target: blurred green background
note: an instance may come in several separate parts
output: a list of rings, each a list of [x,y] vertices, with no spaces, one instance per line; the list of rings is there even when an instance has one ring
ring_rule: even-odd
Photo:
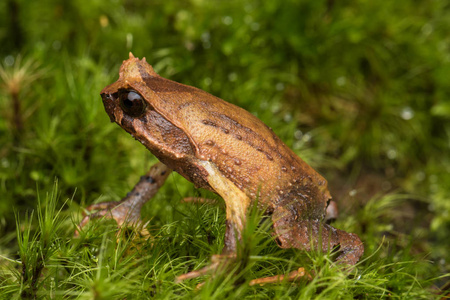
[[[22,219],[27,211],[35,210],[38,196],[49,193],[57,177],[60,205],[67,199],[73,199],[69,207],[77,208],[100,200],[120,199],[155,160],[153,156],[115,124],[110,124],[99,95],[102,88],[117,79],[119,66],[131,50],[136,57],[145,58],[161,76],[200,88],[250,111],[266,123],[297,153],[327,178],[331,191],[341,210],[341,216],[366,243],[366,255],[371,255],[385,235],[395,247],[406,247],[414,254],[431,261],[434,276],[449,272],[450,200],[450,4],[447,0],[419,1],[408,0],[386,1],[350,0],[220,1],[193,0],[187,1],[130,1],[120,0],[104,1],[6,0],[0,2],[0,58],[1,62],[0,125],[0,237],[0,252],[12,254],[17,247],[15,239],[15,215]],[[178,176],[173,184],[179,197],[196,193],[191,185]],[[387,194],[396,199],[384,206],[376,201]],[[374,205],[373,212],[365,205]]]

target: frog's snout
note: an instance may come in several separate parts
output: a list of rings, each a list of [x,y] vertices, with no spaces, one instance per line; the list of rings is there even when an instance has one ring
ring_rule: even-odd
[[[106,93],[102,93],[101,95],[104,106],[106,111],[110,118],[111,122],[116,122],[115,113],[114,115],[115,105],[116,107],[115,103],[117,99],[117,97],[113,94]]]

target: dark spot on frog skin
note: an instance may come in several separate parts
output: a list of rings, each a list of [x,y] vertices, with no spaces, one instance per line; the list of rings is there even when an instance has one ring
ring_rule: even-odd
[[[214,141],[210,140],[208,140],[204,143],[209,146],[213,146],[215,144]]]
[[[241,165],[241,161],[239,159],[235,158],[234,160],[234,164],[237,165]]]
[[[240,135],[236,135],[235,137],[237,138],[235,139],[242,140],[242,136]]]
[[[144,180],[152,184],[156,182],[154,178],[150,176],[144,176],[146,175],[142,176],[141,175],[141,180]]]
[[[222,130],[225,134],[229,134],[230,130],[217,125],[217,124],[209,120],[204,119],[203,121],[202,119],[202,122],[204,125],[208,125],[209,126],[221,128]]]
[[[269,154],[266,153],[266,156],[268,160],[272,161],[273,159],[273,157]]]
[[[194,103],[188,102],[184,103],[182,103],[182,104],[178,106],[178,110],[180,110],[184,109],[193,104]]]
[[[283,172],[287,172],[287,168],[284,166],[282,166],[281,169]]]
[[[217,126],[214,122],[204,119],[206,120],[202,120],[202,122],[203,124],[215,127],[217,127]]]
[[[139,197],[140,195],[140,193],[138,192],[131,191],[126,194],[127,197],[134,196]]]

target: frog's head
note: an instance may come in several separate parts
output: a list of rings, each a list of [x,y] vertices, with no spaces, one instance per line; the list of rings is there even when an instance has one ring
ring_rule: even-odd
[[[164,107],[179,100],[180,91],[194,89],[160,77],[147,62],[145,58],[141,59],[136,58],[130,53],[129,59],[124,61],[120,69],[120,75],[118,80],[105,88],[101,91],[101,95],[105,109],[110,118],[111,122],[115,122],[121,127],[146,146],[151,152],[169,153],[169,146],[165,147],[165,143],[169,144],[178,145],[183,144],[186,151],[192,151],[186,136],[181,129],[177,128],[174,124],[172,114],[164,112]],[[175,141],[169,141],[172,137]]]
[[[117,81],[107,86],[101,91],[101,95],[105,109],[112,122],[121,123],[124,117],[131,118],[137,118],[144,114],[146,109],[150,103],[145,99],[151,99],[155,97],[155,93],[146,87],[145,80],[151,78],[160,77],[153,69],[152,66],[147,63],[145,57],[141,60],[137,58],[130,52],[129,55],[129,59],[124,61],[120,69],[119,78]]]
[[[171,114],[166,112],[164,108],[169,103],[177,105],[180,97],[189,98],[189,93],[197,89],[177,83],[159,76],[147,62],[145,58],[141,59],[135,57],[130,52],[129,59],[124,61],[120,69],[119,78],[117,81],[105,87],[101,92],[101,94],[105,108],[112,122],[117,122],[121,127],[125,127],[121,123],[123,119],[137,119],[144,115],[148,109],[155,110],[168,120],[171,121]]]

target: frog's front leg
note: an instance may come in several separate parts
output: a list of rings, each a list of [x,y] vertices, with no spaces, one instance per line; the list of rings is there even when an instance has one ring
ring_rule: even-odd
[[[142,176],[131,192],[127,194],[127,196],[120,201],[115,201],[99,203],[91,205],[86,208],[87,211],[95,211],[97,212],[85,216],[77,227],[75,232],[75,236],[78,236],[80,231],[91,219],[104,217],[105,218],[114,219],[120,228],[125,224],[126,226],[137,227],[141,224],[140,214],[142,206],[150,199],[152,198],[163,184],[172,170],[162,163],[158,162],[152,166],[146,175]]]
[[[204,168],[208,174],[206,179],[210,186],[224,199],[226,206],[226,229],[224,247],[221,255],[214,255],[212,258],[212,263],[208,266],[202,269],[194,271],[181,275],[176,278],[176,282],[198,277],[208,273],[217,271],[217,269],[226,264],[228,260],[234,260],[236,254],[237,242],[241,239],[241,235],[245,225],[246,221],[247,210],[250,205],[250,198],[233,183],[224,176],[213,163],[206,161],[199,161],[198,164]]]

